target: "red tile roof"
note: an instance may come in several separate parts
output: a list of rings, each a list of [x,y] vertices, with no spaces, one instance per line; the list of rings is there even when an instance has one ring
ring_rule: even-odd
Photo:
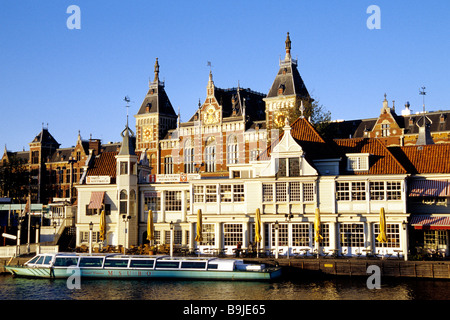
[[[345,154],[350,153],[369,153],[369,171],[359,171],[351,172],[351,174],[360,175],[370,175],[397,174],[405,174],[408,172],[401,163],[394,156],[382,142],[374,138],[360,138],[356,139],[334,139],[335,142],[339,148],[341,155],[345,161],[341,161],[341,172],[345,172],[347,163],[345,158]]]
[[[89,176],[109,176],[115,178],[116,176],[116,160],[115,156],[119,153],[117,152],[104,152],[97,156],[94,160],[91,167],[88,169],[87,174]]]
[[[450,144],[444,143],[445,144],[440,144],[417,146],[391,147],[389,149],[410,173],[414,174],[431,173],[450,173]]]

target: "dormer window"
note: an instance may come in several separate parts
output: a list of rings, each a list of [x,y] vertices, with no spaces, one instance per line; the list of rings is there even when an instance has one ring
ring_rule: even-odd
[[[356,154],[346,154],[347,158],[347,171],[368,171],[369,169],[369,154],[367,153],[360,153]]]
[[[294,157],[296,158],[280,158],[276,159],[277,171],[277,177],[296,177],[300,176],[300,161],[298,157]]]

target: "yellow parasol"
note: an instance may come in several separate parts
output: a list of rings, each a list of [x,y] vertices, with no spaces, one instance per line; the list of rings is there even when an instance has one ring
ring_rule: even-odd
[[[195,241],[199,242],[203,241],[202,232],[202,214],[201,209],[198,209],[197,216],[197,234],[195,240]]]
[[[104,241],[106,238],[106,223],[105,210],[102,210],[100,217],[100,221],[99,225],[100,231],[99,237],[100,241]]]
[[[375,239],[381,243],[387,243],[386,228],[386,221],[384,208],[382,207],[380,210],[380,232],[377,238]]]
[[[256,209],[255,220],[255,241],[256,243],[260,243],[262,239],[261,232],[261,220],[260,209],[258,208]]]
[[[147,228],[147,240],[152,241],[150,240],[154,240],[154,232],[153,219],[153,215],[152,210],[150,210],[148,211]]]
[[[320,213],[319,208],[316,208],[315,211],[315,219],[314,224],[315,234],[315,238],[314,238],[317,243],[323,240],[323,238],[320,234],[320,223],[321,225],[320,217]]]

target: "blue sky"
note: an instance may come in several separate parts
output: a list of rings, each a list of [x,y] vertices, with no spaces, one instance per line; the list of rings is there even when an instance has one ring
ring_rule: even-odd
[[[165,80],[166,90],[176,111],[180,108],[182,121],[188,120],[205,97],[209,71],[206,61],[211,61],[215,85],[222,88],[239,86],[267,93],[277,73],[279,58],[283,58],[286,32],[291,32],[292,56],[298,59],[300,72],[312,96],[331,112],[333,119],[350,119],[378,117],[385,92],[391,106],[394,99],[397,110],[401,110],[407,100],[414,111],[421,111],[423,102],[418,88],[426,86],[426,110],[450,110],[450,104],[450,28],[449,24],[450,2],[446,0],[422,1],[341,0],[251,1],[165,1],[135,0],[131,1],[99,0],[1,0],[0,5],[0,147],[12,151],[29,150],[29,144],[45,124],[63,148],[75,145],[79,129],[83,139],[98,138],[103,142],[118,141],[126,120],[125,95],[131,97],[130,118],[133,129],[135,123],[133,116],[137,111],[148,89],[148,80],[153,78],[154,58],[159,57],[161,79]],[[66,22],[71,15],[65,12],[70,5],[78,5],[81,11],[81,29],[68,30]],[[370,5],[377,5],[381,11],[381,29],[369,30],[365,23],[371,15],[365,12]]]

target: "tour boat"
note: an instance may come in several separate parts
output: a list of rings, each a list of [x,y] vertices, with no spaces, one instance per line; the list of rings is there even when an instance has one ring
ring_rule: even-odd
[[[5,266],[6,270],[16,276],[51,278],[66,278],[73,276],[96,278],[171,278],[225,280],[269,280],[278,278],[281,274],[281,268],[259,264],[244,263],[243,259],[226,259],[199,257],[174,257],[162,255],[157,256],[135,255],[110,254],[51,253],[53,254],[39,254],[20,266]]]

